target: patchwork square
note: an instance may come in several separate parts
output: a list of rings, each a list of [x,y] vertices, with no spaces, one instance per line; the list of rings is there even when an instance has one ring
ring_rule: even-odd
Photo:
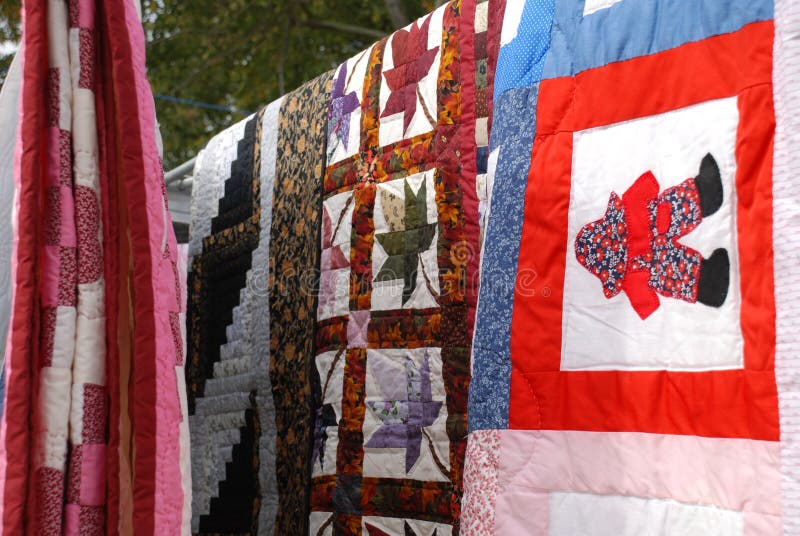
[[[366,348],[368,345],[368,328],[371,316],[369,310],[350,311],[347,327],[347,334],[348,348]]]
[[[778,441],[778,412],[773,364],[775,311],[772,262],[771,141],[774,134],[770,63],[772,23],[759,21],[736,31],[659,52],[540,82],[536,138],[528,180],[511,331],[510,428],[662,433]],[[743,67],[722,75],[716,63],[722,56]]]
[[[353,212],[355,206],[353,192],[345,192],[330,197],[324,201],[322,219],[322,240],[320,294],[318,308],[318,318],[321,320],[346,314],[348,310],[349,298],[350,246]]]
[[[106,394],[104,386],[95,384],[85,383],[83,386],[83,416],[82,439],[84,444],[101,444],[105,441],[107,407]]]
[[[341,269],[322,271],[320,275],[320,295],[318,307],[318,316],[321,320],[333,317],[347,314],[349,299],[350,277],[350,268]]]
[[[688,370],[734,369],[743,367],[743,340],[739,321],[741,301],[737,240],[735,135],[739,124],[737,98],[725,98],[616,124],[580,131],[574,134],[564,289],[564,300],[569,304],[563,311],[561,370],[642,370],[647,369]],[[719,172],[714,178],[721,188],[722,203],[713,214],[700,215],[698,203],[685,197],[680,199],[656,194],[681,188],[688,179],[693,186],[705,156],[711,154]],[[671,209],[660,204],[655,209],[659,218],[667,217],[684,230],[675,233],[646,222],[637,228],[632,219],[635,215],[631,197],[636,191],[637,178],[649,172],[655,180],[651,204],[670,197],[675,204]],[[696,292],[714,276],[729,280],[720,292],[723,296],[719,307],[700,303]],[[635,232],[651,233],[652,237],[642,248],[655,257],[647,271],[631,271],[636,264]],[[634,289],[655,300],[654,309],[642,320],[628,289]],[[621,219],[615,222],[606,211],[612,191],[620,200]],[[715,272],[707,260],[719,249],[730,261]],[[607,297],[602,280],[615,279],[623,291]],[[634,277],[643,272],[649,280],[636,289]],[[595,256],[589,264],[583,251],[587,239],[586,252],[592,251]],[[693,211],[698,213],[690,229],[686,221]],[[613,225],[612,233],[607,236],[603,233]]]
[[[47,536],[55,536],[61,533],[61,527],[62,519],[61,510],[63,501],[64,475],[62,471],[49,467],[40,467],[37,472],[37,499],[39,503],[43,508],[40,514],[39,525],[40,534]]]
[[[393,518],[388,517],[366,516],[362,518],[362,534],[365,536],[390,536],[394,535],[415,536],[448,536],[452,534],[452,526],[445,524],[413,519]]]
[[[380,120],[379,143],[384,146],[434,130],[437,124],[437,85],[442,43],[442,26],[444,12],[447,6],[443,6],[431,14],[396,32],[391,36],[384,53],[382,70],[383,82],[380,89]]]
[[[400,179],[390,180],[378,186],[375,204],[375,240],[373,250],[373,275],[372,310],[436,307],[439,290],[439,276],[437,258],[438,218],[434,181],[434,169]]]
[[[367,350],[366,411],[363,427],[364,433],[364,477],[415,478],[422,480],[449,481],[449,440],[445,431],[447,417],[446,396],[442,376],[441,350],[437,348],[420,348],[412,350]]]
[[[318,407],[315,415],[314,438],[314,449],[312,453],[312,477],[336,474],[336,456],[338,444],[338,427],[342,414],[343,379],[344,375],[345,351],[329,351],[316,356],[316,368],[319,380],[315,384],[316,398]]]
[[[366,70],[371,49],[367,49],[341,65],[335,74],[328,115],[327,164],[331,165],[357,153],[359,149],[361,115],[362,117],[361,101]]]

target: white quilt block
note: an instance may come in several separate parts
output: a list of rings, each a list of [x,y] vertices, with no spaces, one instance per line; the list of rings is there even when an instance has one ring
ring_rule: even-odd
[[[402,535],[409,536],[448,536],[452,534],[452,528],[450,525],[413,519],[394,518],[371,516],[366,516],[362,518],[362,534],[366,536]]]
[[[361,104],[366,71],[372,49],[370,47],[347,61],[338,67],[334,80],[329,108],[328,138],[327,153],[327,164],[331,165],[358,153],[360,148]]]
[[[350,259],[350,244],[354,205],[352,192],[344,192],[327,198],[323,204],[323,216],[320,293],[318,307],[318,319],[322,320],[333,317],[347,314],[349,309]]]
[[[504,13],[502,25],[500,45],[503,46],[507,45],[517,37],[518,31],[525,5],[525,0],[507,0]]]
[[[380,119],[379,142],[381,146],[386,146],[402,140],[432,131],[436,128],[438,76],[440,63],[445,5],[441,7],[428,16],[393,34],[387,43],[383,58],[382,73],[382,82],[380,92]]]
[[[450,481],[449,440],[446,431],[447,414],[446,397],[442,376],[441,348],[418,348],[414,349],[368,350],[365,403],[363,476],[368,477],[404,478],[432,481]]]
[[[574,136],[562,331],[561,370],[654,370],[661,369],[694,371],[743,368],[743,342],[739,319],[741,300],[738,268],[735,177],[736,173],[735,146],[739,116],[736,97],[706,102],[669,112],[578,132]],[[718,164],[723,188],[723,203],[716,212],[702,219],[695,229],[678,239],[679,243],[695,250],[707,259],[715,249],[725,248],[730,261],[728,293],[721,308],[658,295],[659,307],[645,319],[639,317],[625,291],[606,299],[600,279],[578,262],[576,255],[576,238],[584,226],[605,216],[612,191],[620,197],[645,173],[651,171],[658,183],[658,191],[662,192],[698,174],[699,165],[706,154],[711,154]]]
[[[435,198],[434,169],[403,178],[388,181],[378,186],[374,209],[375,237],[372,262],[373,274],[373,288],[371,296],[372,310],[439,307],[436,298],[439,293],[439,277],[436,245],[438,237],[438,216]]]
[[[312,477],[336,474],[336,461],[338,442],[338,423],[342,417],[342,406],[343,384],[345,357],[344,352],[336,351],[328,351],[317,356],[315,362],[318,375],[321,397],[321,414],[316,417],[314,432],[315,436],[314,447],[312,454]]]

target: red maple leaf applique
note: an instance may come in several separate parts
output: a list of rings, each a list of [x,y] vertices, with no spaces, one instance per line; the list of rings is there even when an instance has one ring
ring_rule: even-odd
[[[428,50],[428,34],[431,16],[428,16],[420,27],[416,21],[408,30],[403,29],[396,32],[392,40],[392,51],[395,68],[383,72],[391,92],[381,117],[385,117],[400,112],[404,112],[404,122],[403,133],[405,133],[416,111],[418,97],[427,118],[433,126],[436,123],[430,112],[418,87],[419,82],[427,75],[439,50],[438,46]]]
[[[373,525],[369,523],[365,523],[366,529],[367,527],[367,532],[369,536],[390,536],[388,533]]]

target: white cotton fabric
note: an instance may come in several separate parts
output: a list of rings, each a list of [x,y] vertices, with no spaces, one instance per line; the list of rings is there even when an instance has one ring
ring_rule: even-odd
[[[625,536],[658,535],[703,536],[735,536],[744,534],[743,513],[735,511],[712,507],[682,503],[671,500],[566,492],[555,492],[550,494],[549,501],[550,506],[548,534],[554,536]]]
[[[743,368],[743,339],[739,322],[741,299],[738,267],[735,182],[736,172],[735,147],[739,117],[736,97],[709,101],[673,111],[575,133],[571,184],[564,295],[562,370],[656,370],[695,371]],[[707,259],[716,248],[727,249],[731,265],[728,295],[722,307],[716,308],[659,295],[660,307],[644,320],[637,315],[624,291],[609,300],[604,296],[600,280],[577,261],[574,242],[583,226],[604,216],[612,190],[620,196],[645,172],[652,171],[659,184],[659,193],[697,174],[701,160],[709,152],[719,164],[725,198],[720,209],[705,219],[690,233],[680,238],[679,242],[698,251]]]
[[[584,16],[609,8],[615,4],[620,2],[623,0],[586,0],[584,4],[583,15]],[[637,1],[635,0],[629,0],[632,1]]]
[[[507,45],[517,36],[518,30],[525,4],[525,0],[507,0],[503,17],[500,42],[501,46]]]

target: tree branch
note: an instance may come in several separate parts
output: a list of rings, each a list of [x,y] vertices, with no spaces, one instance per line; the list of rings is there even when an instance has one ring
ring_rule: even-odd
[[[313,19],[309,19],[305,22],[308,26],[316,28],[334,30],[339,32],[355,34],[375,39],[380,39],[384,37],[385,33],[378,30],[339,22]]]
[[[288,51],[288,46],[289,28],[290,24],[288,16],[285,16],[281,39],[282,38],[279,61],[278,74],[278,84],[279,94],[282,95],[286,94],[285,74],[286,59]]]
[[[394,29],[398,29],[407,25],[411,22],[404,10],[400,0],[384,0],[385,5],[391,22]]]

